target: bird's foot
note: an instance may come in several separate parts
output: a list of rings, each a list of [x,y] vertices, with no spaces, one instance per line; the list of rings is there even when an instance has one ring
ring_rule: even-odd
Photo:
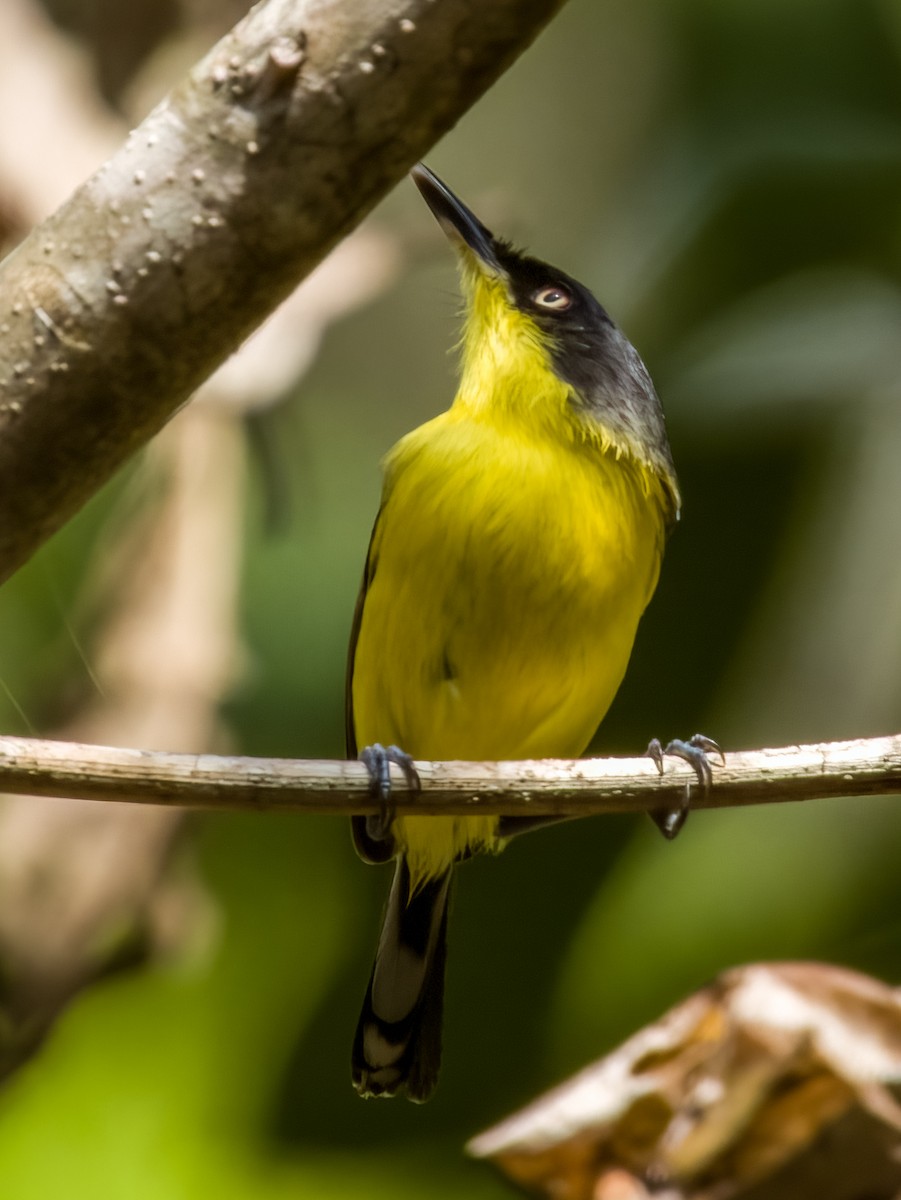
[[[366,817],[366,834],[376,842],[385,842],[389,837],[395,814],[391,799],[391,785],[390,768],[392,763],[401,769],[410,789],[417,792],[421,789],[421,782],[410,755],[394,745],[385,747],[377,742],[364,748],[358,756],[367,769],[370,779],[370,792],[380,805],[380,813]]]
[[[664,748],[658,738],[651,739],[646,753],[655,763],[662,776],[664,771],[664,756],[680,757],[694,769],[700,789],[705,792],[712,783],[711,762],[708,755],[718,755],[724,766],[725,758],[722,749],[714,740],[702,734],[695,734],[689,740],[673,739]],[[663,835],[669,840],[675,838],[685,824],[690,810],[691,784],[687,782],[683,799],[677,807],[662,811],[650,811],[649,815]]]

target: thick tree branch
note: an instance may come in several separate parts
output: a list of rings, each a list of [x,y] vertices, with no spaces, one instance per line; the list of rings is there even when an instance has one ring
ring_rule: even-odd
[[[0,736],[0,791],[49,796],[180,806],[208,810],[278,810],[347,815],[378,811],[369,794],[367,774],[359,762],[269,759],[176,754]],[[671,808],[682,800],[694,773],[682,762],[668,758],[663,778],[648,758],[481,763],[417,763],[424,791],[413,797],[398,772],[393,800],[398,813],[413,805],[418,813],[529,816],[570,816]],[[790,801],[901,792],[901,735],[727,754],[725,767],[714,768],[714,786],[705,793],[691,787],[692,808],[721,808]]]
[[[198,385],[467,109],[531,41],[564,0],[441,0],[366,0],[266,0],[255,8],[130,136],[122,149],[0,265],[0,581],[8,576],[168,419]]]

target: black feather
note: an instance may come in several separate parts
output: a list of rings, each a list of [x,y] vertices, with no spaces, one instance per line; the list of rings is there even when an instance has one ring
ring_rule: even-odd
[[[447,910],[450,872],[426,882],[410,896],[410,874],[403,857],[397,865],[376,956],[354,1040],[352,1056],[353,1083],[360,1096],[391,1096],[403,1088],[411,1101],[427,1101],[436,1086],[441,1060],[441,1032],[446,951]]]

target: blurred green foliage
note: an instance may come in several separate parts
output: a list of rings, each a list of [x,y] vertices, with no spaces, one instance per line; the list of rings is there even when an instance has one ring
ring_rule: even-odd
[[[604,752],[639,752],[649,739],[706,731],[730,748],[896,731],[901,693],[901,70],[901,3],[883,0],[572,0],[549,30],[429,159],[488,222],[589,283],[642,351],[664,400],[686,503],[625,684],[596,742]],[[349,1088],[348,1049],[389,875],[356,862],[343,824],[331,819],[207,817],[193,833],[201,870],[220,907],[221,936],[208,954],[99,985],[70,1008],[40,1056],[9,1084],[0,1102],[0,1175],[5,1196],[30,1197],[402,1197],[507,1194],[503,1183],[461,1157],[462,1140],[595,1056],[723,968],[751,959],[809,956],[855,966],[896,982],[901,971],[901,810],[894,801],[845,801],[694,816],[677,843],[665,845],[645,819],[601,819],[528,837],[500,859],[476,861],[461,871],[452,924],[443,1083],[430,1106],[361,1103]],[[401,433],[444,407],[452,396],[456,298],[452,258],[412,186],[401,186],[374,219],[394,229],[414,227],[435,250],[377,304],[334,327],[292,406],[274,417],[292,478],[290,530],[266,537],[259,477],[249,518],[242,622],[251,660],[227,716],[245,753],[340,756],[344,646],[378,491],[378,458]],[[78,591],[96,532],[124,489],[120,480],[50,546],[0,595],[0,662],[3,729],[49,728],[68,696],[89,684],[78,651]]]

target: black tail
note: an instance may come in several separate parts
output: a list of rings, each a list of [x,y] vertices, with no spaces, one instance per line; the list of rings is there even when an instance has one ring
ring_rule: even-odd
[[[353,1083],[360,1096],[391,1096],[404,1087],[408,1098],[419,1103],[427,1100],[436,1086],[441,1057],[441,1028],[446,952],[447,909],[450,872],[428,881],[410,897],[410,874],[402,856],[397,864],[376,956],[353,1045]]]

